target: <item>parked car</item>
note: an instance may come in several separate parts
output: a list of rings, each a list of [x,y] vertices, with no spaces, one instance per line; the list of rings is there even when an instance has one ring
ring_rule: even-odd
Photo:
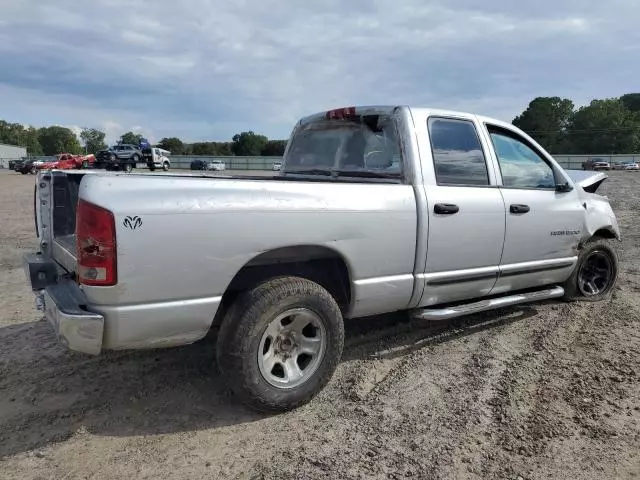
[[[214,160],[212,161],[207,163],[207,170],[223,171],[226,170],[226,163],[220,160]]]
[[[280,173],[272,177],[156,175],[110,175],[77,171],[43,171],[37,176],[34,205],[40,252],[25,255],[24,264],[31,286],[44,305],[45,316],[68,349],[95,355],[105,350],[166,347],[196,342],[215,327],[217,365],[239,400],[261,411],[280,411],[295,408],[310,400],[327,384],[340,360],[344,341],[344,319],[404,310],[416,321],[437,321],[522,303],[558,298],[592,301],[609,299],[619,271],[616,243],[620,236],[618,223],[607,198],[594,193],[607,177],[603,172],[566,171],[536,141],[509,123],[467,113],[401,106],[395,107],[352,107],[314,114],[299,121],[293,130]],[[166,281],[179,273],[180,282]]]
[[[66,153],[62,153],[57,155],[56,156],[56,160],[49,162],[45,162],[36,167],[39,169],[70,169],[89,168],[95,165],[96,158],[93,154],[85,155],[77,155]]]
[[[282,162],[278,161],[277,161],[273,163],[272,170],[275,171],[280,171],[282,166]]]
[[[115,145],[108,149],[97,153],[96,168],[104,168],[108,170],[122,170],[129,173],[143,158],[142,152],[138,146],[126,144],[118,144],[120,145]]]
[[[611,166],[612,171],[613,170],[624,170],[624,163],[616,162]]]
[[[623,164],[624,170],[629,171],[636,171],[640,170],[640,168],[638,164],[634,162],[631,162]]]
[[[190,170],[205,170],[207,169],[207,165],[204,161],[199,159],[196,159],[191,162],[190,166]]]
[[[26,160],[18,161],[13,165],[13,170],[22,174],[33,174],[37,173],[38,166],[37,166],[35,161],[28,159]]]
[[[226,164],[222,161],[219,160],[207,161],[199,159],[196,159],[191,162],[190,167],[191,170],[209,170],[222,171],[226,169]]]
[[[611,168],[610,163],[603,160],[595,159],[590,159],[583,163],[583,170],[610,170]]]

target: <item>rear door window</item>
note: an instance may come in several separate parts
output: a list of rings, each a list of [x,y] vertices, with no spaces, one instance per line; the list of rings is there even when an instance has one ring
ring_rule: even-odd
[[[475,126],[472,121],[437,117],[433,117],[428,120],[428,126],[436,176],[437,184],[445,186],[484,186],[489,185],[489,177],[485,157]]]

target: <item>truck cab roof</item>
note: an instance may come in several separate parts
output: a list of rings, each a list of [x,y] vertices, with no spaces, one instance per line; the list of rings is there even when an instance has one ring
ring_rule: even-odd
[[[401,109],[407,109],[415,114],[427,116],[441,116],[465,119],[477,119],[482,122],[489,122],[498,126],[510,129],[514,128],[513,124],[494,118],[463,111],[435,108],[424,106],[396,105],[365,105],[359,106],[340,107],[315,113],[302,118],[298,123],[303,125],[307,123],[323,119],[338,118],[348,116],[383,115],[390,115],[395,111]]]

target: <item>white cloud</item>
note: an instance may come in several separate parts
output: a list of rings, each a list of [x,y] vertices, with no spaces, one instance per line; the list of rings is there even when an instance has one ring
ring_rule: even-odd
[[[495,0],[393,0],[328,0],[317,3],[268,0],[245,0],[225,3],[197,0],[179,4],[168,0],[97,0],[90,2],[59,0],[52,7],[35,0],[22,0],[3,7],[4,28],[0,31],[0,102],[6,119],[37,124],[58,123],[105,127],[109,141],[137,125],[146,136],[182,136],[185,140],[228,139],[236,132],[250,129],[284,139],[299,116],[330,107],[355,104],[407,103],[469,110],[510,120],[537,95],[562,95],[582,104],[594,97],[614,96],[637,89],[638,63],[628,57],[640,46],[637,0],[612,0],[587,6],[578,0],[543,0],[528,4]]]

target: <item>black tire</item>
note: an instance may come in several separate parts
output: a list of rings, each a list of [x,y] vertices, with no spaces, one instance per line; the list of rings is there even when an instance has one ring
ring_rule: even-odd
[[[124,171],[127,173],[131,173],[133,167],[131,163],[127,163],[122,166],[123,171]]]
[[[341,358],[344,342],[344,328],[342,314],[334,298],[320,285],[307,279],[296,277],[281,277],[266,281],[239,295],[226,314],[218,334],[216,354],[218,366],[228,385],[245,405],[262,412],[281,412],[296,408],[310,401],[330,380]],[[325,347],[317,367],[303,383],[292,388],[279,388],[268,382],[260,371],[258,356],[262,337],[267,328],[278,315],[296,308],[304,308],[312,311],[322,323],[325,333]]]
[[[154,164],[152,162],[149,166],[150,171],[153,171],[151,172],[155,171],[156,168]]]
[[[20,169],[21,174],[26,175],[24,174],[31,173],[31,171],[21,170]]]
[[[112,153],[109,157],[109,158],[111,162],[115,162],[116,158],[117,157],[113,154]]]
[[[562,285],[565,291],[564,300],[569,301],[580,301],[595,302],[609,299],[616,284],[619,270],[619,263],[615,243],[616,240],[611,240],[598,237],[594,237],[585,244],[579,253],[577,265],[572,274],[566,282]],[[610,272],[608,281],[601,280],[597,282],[599,288],[596,294],[587,294],[585,287],[580,288],[583,271],[589,267],[589,262],[600,262],[603,266],[607,264]]]
[[[170,166],[169,167],[169,163],[165,161],[164,163],[163,161],[163,165],[162,167],[164,171],[168,171]]]
[[[137,163],[139,162],[139,156],[137,154],[133,154],[131,158],[132,162]]]

